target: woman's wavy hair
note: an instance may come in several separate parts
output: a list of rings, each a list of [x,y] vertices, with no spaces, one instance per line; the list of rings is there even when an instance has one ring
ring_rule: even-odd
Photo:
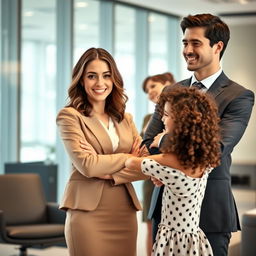
[[[149,76],[143,81],[142,88],[145,93],[147,93],[146,88],[146,86],[149,80],[151,80],[155,82],[159,82],[164,85],[165,84],[167,83],[165,82],[169,82],[170,84],[171,85],[175,83],[176,83],[176,82],[172,73],[168,72],[165,72],[165,73],[153,75],[154,76]]]
[[[172,153],[176,154],[181,164],[185,169],[190,168],[194,170],[199,167],[203,168],[210,167],[217,167],[220,163],[220,132],[218,112],[216,104],[212,97],[208,94],[202,92],[195,88],[190,88],[176,85],[169,88],[169,90],[162,93],[159,100],[159,104],[161,115],[163,112],[164,106],[167,102],[171,105],[170,114],[174,119],[174,127],[172,133],[168,134],[161,147],[161,151],[164,153]]]
[[[106,113],[117,120],[118,122],[122,121],[124,117],[125,107],[128,98],[124,92],[123,80],[115,62],[115,61],[109,52],[101,48],[91,48],[86,51],[82,55],[73,69],[72,76],[72,81],[68,90],[69,100],[67,107],[73,107],[81,113],[89,117],[92,110],[92,106],[88,99],[87,95],[83,86],[82,81],[86,69],[89,63],[94,60],[98,59],[103,61],[107,63],[109,67],[111,74],[111,78],[113,82],[113,87],[112,91],[106,100],[105,109]]]

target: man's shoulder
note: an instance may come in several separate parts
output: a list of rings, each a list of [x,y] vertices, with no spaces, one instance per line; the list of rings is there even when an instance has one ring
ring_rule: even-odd
[[[210,87],[208,91],[215,99],[218,104],[220,114],[221,113],[222,113],[228,105],[233,106],[237,106],[238,102],[239,104],[241,103],[244,107],[248,104],[253,105],[254,99],[254,93],[250,90],[238,83],[230,79],[223,73],[216,79],[216,80],[211,87]],[[231,102],[234,102],[234,104],[230,105]],[[244,103],[246,102],[247,104]]]
[[[249,89],[242,85],[234,81],[229,79],[229,86],[238,91],[242,91],[241,92],[246,90],[251,91]]]
[[[217,83],[223,86],[229,86],[229,88],[232,87],[232,88],[237,90],[240,91],[249,90],[246,87],[240,84],[239,83],[232,80],[223,72],[222,72],[218,78],[216,80]]]
[[[228,91],[229,95],[230,95],[231,90],[233,95],[234,96],[238,96],[242,94],[254,95],[254,93],[249,89],[245,87],[247,86],[241,85],[241,84],[230,79],[223,73],[223,74],[225,77],[226,81],[223,87],[224,91]],[[221,79],[221,76],[220,77]]]

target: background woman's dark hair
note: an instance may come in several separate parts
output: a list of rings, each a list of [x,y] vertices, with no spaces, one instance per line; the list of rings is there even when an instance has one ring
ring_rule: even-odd
[[[174,85],[169,90],[162,93],[159,100],[159,105],[161,113],[162,113],[164,106],[166,102],[170,103],[171,109],[171,114],[174,119],[174,131],[166,137],[160,150],[164,153],[175,153],[184,168],[191,168],[195,169],[198,167],[217,167],[220,163],[220,136],[219,119],[216,104],[209,94],[201,92],[197,89]]]
[[[92,110],[92,106],[88,100],[82,81],[85,71],[89,63],[94,60],[98,59],[106,62],[110,70],[113,83],[113,87],[112,91],[106,100],[105,109],[106,113],[117,120],[119,122],[124,119],[125,105],[128,98],[124,93],[123,82],[121,75],[111,54],[105,50],[101,48],[90,48],[82,55],[73,69],[72,76],[72,81],[70,86],[68,90],[69,100],[70,100],[66,107],[73,107],[86,116],[90,116]]]
[[[159,82],[164,85],[165,84],[167,83],[165,82],[169,82],[170,84],[171,85],[175,83],[175,80],[173,74],[169,72],[165,72],[165,73],[153,75],[154,76],[148,76],[148,77],[144,79],[142,86],[144,92],[147,93],[146,88],[146,86],[149,80],[151,80],[155,82]]]
[[[223,55],[227,46],[228,42],[230,38],[230,32],[229,28],[226,23],[225,23],[217,16],[216,16],[209,14],[198,14],[193,16],[191,15],[186,16],[188,17],[184,17],[180,24],[183,32],[184,33],[187,28],[200,27],[206,28],[205,29],[205,37],[209,39],[210,41],[210,45],[212,48],[212,46],[220,41],[222,41],[224,45],[222,50],[220,54],[220,60]]]

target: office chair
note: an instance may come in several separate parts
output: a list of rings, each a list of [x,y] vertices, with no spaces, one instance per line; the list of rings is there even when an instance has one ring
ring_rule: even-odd
[[[65,241],[64,232],[65,212],[58,209],[58,205],[55,203],[47,203],[44,196],[43,189],[40,178],[37,174],[31,174],[26,173],[22,174],[6,174],[0,175],[0,237],[4,243],[15,244],[20,245],[19,252],[20,256],[27,256],[27,248],[35,246],[46,247],[51,245],[63,243]]]

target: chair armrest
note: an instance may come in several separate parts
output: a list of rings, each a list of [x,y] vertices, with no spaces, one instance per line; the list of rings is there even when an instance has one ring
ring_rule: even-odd
[[[59,205],[57,203],[49,202],[47,204],[47,218],[49,223],[64,224],[65,224],[66,212],[62,210],[59,209]]]
[[[0,242],[3,241],[7,240],[6,239],[6,225],[4,217],[4,213],[1,209],[0,212]]]

